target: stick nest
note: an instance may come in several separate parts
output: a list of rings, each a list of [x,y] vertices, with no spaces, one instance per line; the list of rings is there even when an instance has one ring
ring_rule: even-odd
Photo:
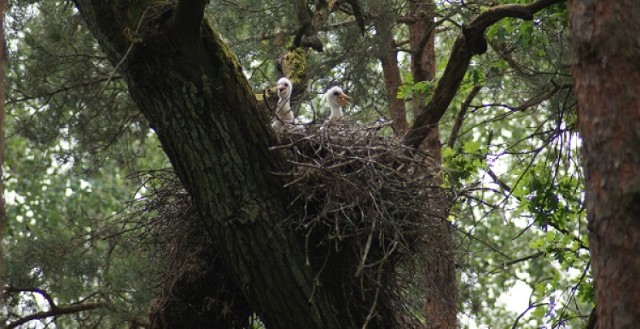
[[[423,313],[419,310],[424,304],[423,297],[416,296],[425,278],[424,255],[450,249],[431,241],[448,241],[441,238],[447,232],[445,219],[448,199],[437,183],[441,168],[432,157],[418,150],[404,146],[394,139],[378,136],[379,126],[371,127],[342,124],[300,126],[279,134],[280,145],[271,148],[285,152],[291,170],[278,174],[286,176],[288,181],[284,186],[295,196],[292,205],[299,206],[304,216],[295,216],[293,220],[297,228],[303,231],[307,239],[307,252],[311,266],[317,271],[319,280],[342,283],[345,296],[354,300],[352,314],[361,319],[359,326],[376,323],[373,327],[418,327],[421,321],[410,314]],[[436,239],[430,239],[434,233],[442,236]]]
[[[429,264],[445,257],[450,258],[450,236],[445,218],[449,198],[438,185],[439,165],[427,154],[401,144],[393,139],[379,136],[380,128],[341,124],[296,126],[293,130],[278,133],[280,143],[272,148],[273,152],[283,152],[289,164],[287,170],[274,174],[283,176],[284,187],[291,195],[291,223],[306,239],[307,261],[316,274],[316,285],[331,286],[339,295],[333,297],[349,301],[348,313],[353,322],[350,326],[361,328],[424,328],[425,292],[438,285],[438,278],[429,275]],[[218,257],[215,244],[200,228],[201,222],[191,205],[191,201],[172,171],[157,171],[141,175],[149,195],[134,203],[129,220],[144,228],[141,239],[164,246],[157,256],[165,261],[165,281],[162,285],[162,292],[150,308],[150,321],[156,326],[171,327],[186,323],[211,327],[245,327],[253,310],[227,275]],[[201,312],[203,303],[207,304],[207,312]]]

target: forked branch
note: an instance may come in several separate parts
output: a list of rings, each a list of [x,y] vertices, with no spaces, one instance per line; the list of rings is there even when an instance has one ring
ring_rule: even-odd
[[[455,41],[444,73],[439,81],[434,94],[425,111],[416,117],[415,121],[403,140],[403,144],[417,148],[436,125],[445,113],[458,90],[473,56],[486,52],[487,44],[483,34],[488,27],[504,18],[511,17],[529,20],[533,19],[535,13],[543,9],[566,0],[540,0],[527,5],[519,5],[511,4],[494,7],[479,15],[469,23]]]

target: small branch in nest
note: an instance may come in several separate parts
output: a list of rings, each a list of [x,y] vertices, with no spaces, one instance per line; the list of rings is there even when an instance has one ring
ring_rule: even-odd
[[[360,261],[360,264],[357,269],[354,275],[356,277],[358,277],[362,275],[365,265],[366,259],[370,249],[373,237],[375,230],[376,221],[374,220],[371,226],[371,229],[366,242],[364,251]]]

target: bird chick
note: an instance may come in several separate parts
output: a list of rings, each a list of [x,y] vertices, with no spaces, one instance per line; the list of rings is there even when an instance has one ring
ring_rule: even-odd
[[[277,83],[277,88],[278,100],[275,113],[276,114],[276,118],[272,125],[273,129],[281,129],[285,124],[294,124],[294,117],[293,113],[290,108],[290,98],[292,91],[292,85],[291,81],[284,77],[279,79]]]
[[[327,101],[331,111],[329,118],[329,122],[335,122],[343,118],[343,114],[342,107],[345,106],[350,105],[352,101],[351,97],[344,93],[342,89],[338,86],[334,86],[328,90],[325,94]]]

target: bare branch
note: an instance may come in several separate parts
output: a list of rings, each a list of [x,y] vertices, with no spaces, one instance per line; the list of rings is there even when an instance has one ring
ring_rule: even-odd
[[[55,317],[63,315],[77,313],[104,307],[107,307],[108,304],[103,302],[87,302],[78,304],[74,304],[66,306],[57,306],[50,295],[45,291],[39,288],[28,288],[9,287],[5,288],[5,293],[28,292],[33,292],[42,295],[48,302],[50,306],[50,310],[41,312],[37,312],[21,318],[16,321],[7,324],[7,329],[16,328],[30,321],[44,319],[50,317]]]
[[[518,322],[530,311],[538,307],[549,305],[549,303],[530,303],[526,310],[521,313],[521,314],[517,316],[512,327],[513,329],[518,328]]]
[[[526,20],[532,20],[535,13],[549,6],[566,1],[564,0],[540,0],[533,3],[526,5],[509,4],[493,7],[473,19],[469,25],[469,29],[476,28],[484,30],[493,24],[504,18],[509,17],[518,18]]]
[[[458,137],[459,131],[462,125],[464,118],[472,100],[473,100],[479,91],[481,90],[482,86],[474,86],[470,93],[468,94],[466,98],[462,104],[460,111],[457,116],[451,131],[447,145],[452,149]]]
[[[439,81],[434,94],[424,112],[417,116],[412,126],[403,139],[403,144],[417,148],[427,136],[435,127],[446,111],[457,91],[473,56],[486,52],[487,44],[484,35],[485,30],[491,25],[504,18],[511,17],[531,20],[537,11],[566,0],[540,0],[527,5],[505,5],[494,7],[474,18],[468,26],[463,28],[462,33],[455,41],[444,73]]]
[[[488,168],[487,173],[494,181],[497,184],[505,191],[509,193],[511,193],[512,190],[510,186],[505,183],[501,180],[497,176],[490,168],[489,170]]]
[[[38,312],[22,318],[18,320],[7,325],[6,329],[16,328],[30,321],[43,319],[45,318],[63,315],[77,313],[89,310],[91,310],[107,306],[107,304],[102,302],[89,302],[85,303],[73,305],[54,308],[48,311]]]
[[[4,291],[9,294],[12,293],[31,292],[39,294],[44,298],[46,299],[49,304],[50,308],[57,308],[57,306],[52,297],[45,291],[39,288],[35,287],[5,287]]]
[[[543,256],[547,253],[546,252],[540,251],[533,254],[525,256],[515,259],[504,262],[496,267],[496,268],[488,272],[489,274],[493,274],[497,273],[502,269],[504,269],[512,265],[530,260],[536,258]]]

